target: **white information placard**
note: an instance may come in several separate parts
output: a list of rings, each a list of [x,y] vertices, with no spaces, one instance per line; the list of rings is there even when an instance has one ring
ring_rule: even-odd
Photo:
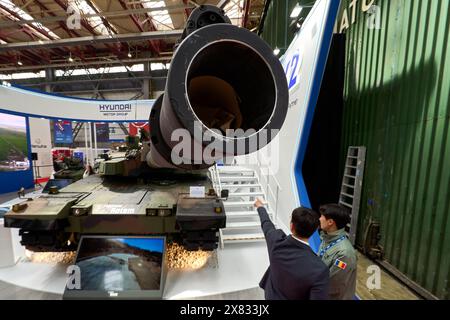
[[[193,198],[204,198],[205,196],[205,187],[203,186],[191,186],[190,189],[190,197]]]

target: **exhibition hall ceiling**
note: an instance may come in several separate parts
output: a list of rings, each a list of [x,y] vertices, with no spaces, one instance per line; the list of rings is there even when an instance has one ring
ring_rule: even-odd
[[[130,65],[146,62],[170,62],[175,42],[180,36],[189,15],[195,7],[204,4],[220,5],[234,24],[255,31],[259,24],[264,8],[264,0],[168,0],[161,1],[153,0],[0,0],[0,73],[27,71],[37,72],[46,68],[89,67],[98,67],[104,65]]]

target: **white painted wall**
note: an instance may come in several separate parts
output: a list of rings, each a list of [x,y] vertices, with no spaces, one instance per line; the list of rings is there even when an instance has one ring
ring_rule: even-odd
[[[47,119],[35,118],[29,117],[29,128],[30,132],[31,148],[32,152],[38,154],[38,160],[32,164],[38,168],[33,171],[37,174],[34,179],[41,178],[49,178],[53,171],[53,161],[51,151],[52,145],[51,140],[50,125],[50,121]]]
[[[284,125],[277,137],[270,145],[260,150],[254,155],[236,158],[238,163],[244,163],[251,168],[252,158],[258,157],[270,167],[274,177],[278,182],[281,188],[278,203],[278,225],[287,232],[292,210],[304,204],[301,203],[294,174],[294,166],[301,143],[308,143],[301,138],[305,128],[309,130],[305,124],[305,119],[308,108],[315,108],[315,105],[310,105],[310,101],[314,98],[312,94],[312,84],[321,82],[323,74],[317,74],[316,70],[322,69],[325,65],[318,65],[319,49],[323,41],[332,38],[332,32],[324,35],[324,28],[331,11],[337,0],[319,0],[315,4],[299,32],[296,36],[285,54],[281,59],[284,68],[287,74],[288,83],[295,83],[290,89],[289,108]],[[269,198],[269,205],[274,207],[273,201]],[[272,181],[272,188],[277,184]],[[299,57],[296,63],[295,56]],[[259,166],[252,167],[258,170]],[[273,149],[268,152],[268,148]]]

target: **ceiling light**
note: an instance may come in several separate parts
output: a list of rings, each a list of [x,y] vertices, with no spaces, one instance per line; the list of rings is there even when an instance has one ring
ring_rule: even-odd
[[[280,52],[280,49],[277,47],[276,47],[273,52],[274,52],[274,53],[277,57]]]
[[[303,9],[303,6],[302,6],[298,4],[296,4],[296,5],[291,13],[290,18],[297,18],[299,16]]]
[[[23,64],[20,60],[16,63],[20,66],[24,65]]]
[[[68,61],[72,63],[73,61],[74,63],[74,60],[71,55],[71,52],[69,57],[68,60]]]
[[[132,56],[131,52],[128,52],[128,56],[127,54],[128,58],[132,58]]]

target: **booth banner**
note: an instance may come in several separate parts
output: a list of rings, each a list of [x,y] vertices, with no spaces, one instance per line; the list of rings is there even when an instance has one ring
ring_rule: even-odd
[[[109,124],[107,123],[96,123],[95,126],[96,136],[97,142],[109,142]]]
[[[120,123],[109,123],[109,141],[112,142],[124,142],[126,138],[126,134],[127,135],[119,124]],[[126,129],[127,124],[128,123],[121,123],[121,125],[125,126]]]
[[[290,218],[290,214],[294,208],[301,206],[309,207],[310,205],[302,173],[302,165],[308,142],[309,134],[325,68],[333,34],[333,30],[340,4],[340,0],[317,0],[286,52],[281,61],[286,74],[286,78],[289,88],[289,107],[286,119],[277,137],[280,149],[267,156],[264,150],[259,150],[259,157],[268,159],[270,168],[279,184],[281,192],[276,205],[279,215],[280,222],[288,229]],[[314,250],[320,242],[316,234],[311,243]],[[282,155],[283,159],[273,160],[275,154]]]
[[[149,123],[147,122],[137,122],[135,123],[129,123],[129,134],[133,136],[137,136],[139,135],[139,131],[140,129],[144,129],[145,131],[149,132]]]
[[[54,124],[54,138],[55,144],[69,144],[73,143],[73,138],[72,125],[71,121],[55,121]]]
[[[28,121],[26,117],[9,114],[0,112],[0,194],[15,192],[22,188],[28,189],[33,187],[33,175],[30,161],[31,151],[29,140]]]
[[[47,93],[28,90],[12,86],[8,84],[0,84],[0,110],[4,110],[25,115],[55,119],[104,122],[125,121],[147,121],[149,117],[154,100],[140,100],[118,101],[94,100],[75,98],[71,98]]]
[[[33,161],[35,179],[45,179],[50,177],[53,171],[52,147],[51,138],[50,124],[50,120],[46,119],[36,118],[29,118],[29,123],[31,146],[31,151],[37,155],[37,159]]]
[[[27,127],[26,118],[19,116],[2,113],[0,113],[0,172],[22,171],[30,169],[30,165],[28,152]]]

